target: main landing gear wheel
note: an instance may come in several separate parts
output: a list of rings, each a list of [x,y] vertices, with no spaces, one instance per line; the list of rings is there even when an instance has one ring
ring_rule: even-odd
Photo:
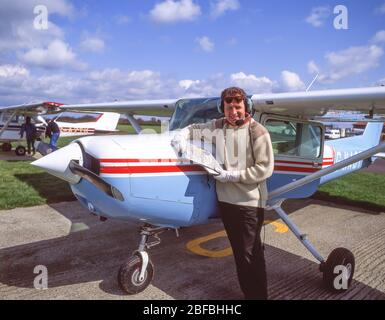
[[[17,156],[24,156],[26,153],[26,148],[23,146],[18,146],[17,148],[16,146],[15,152]]]
[[[12,145],[9,143],[3,143],[1,147],[1,150],[4,152],[8,152],[12,150]]]
[[[154,276],[154,268],[153,263],[149,259],[147,267],[144,273],[143,279],[140,279],[140,274],[142,265],[142,261],[140,257],[135,254],[128,259],[121,267],[118,274],[118,281],[120,286],[122,290],[129,294],[136,294],[141,292],[145,290],[152,281]]]
[[[335,248],[329,255],[326,261],[321,266],[321,270],[323,273],[323,280],[326,288],[336,293],[340,293],[346,291],[350,286],[353,278],[355,267],[355,260],[354,256],[352,252],[345,248]]]

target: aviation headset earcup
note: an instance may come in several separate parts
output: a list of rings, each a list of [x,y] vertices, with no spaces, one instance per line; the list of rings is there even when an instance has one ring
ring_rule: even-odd
[[[247,97],[245,101],[245,108],[247,113],[250,114],[252,113],[253,105],[252,99],[248,97]]]
[[[222,101],[222,100],[220,97],[217,101],[217,109],[219,113],[224,113],[224,107]]]

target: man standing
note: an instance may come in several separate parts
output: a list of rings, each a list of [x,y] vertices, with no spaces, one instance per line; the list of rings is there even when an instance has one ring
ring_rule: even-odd
[[[221,95],[221,103],[220,108],[226,117],[203,124],[193,124],[183,129],[175,137],[172,142],[173,147],[179,152],[185,153],[187,146],[187,141],[193,137],[198,138],[201,131],[201,137],[205,138],[203,131],[207,129],[214,133],[217,155],[222,153],[222,163],[224,168],[220,168],[214,177],[217,181],[216,188],[219,204],[220,214],[232,248],[235,260],[239,282],[246,299],[268,299],[264,251],[260,235],[264,219],[264,209],[266,205],[267,193],[266,179],[272,175],[274,166],[273,149],[268,131],[251,117],[252,103],[242,88],[232,87],[224,90]]]
[[[56,122],[52,119],[51,119],[48,124],[47,126],[45,135],[50,138],[50,141],[49,145],[56,148],[57,141],[60,135],[60,129]]]
[[[27,149],[27,154],[30,155],[31,153],[31,145],[32,147],[32,155],[35,155],[35,145],[34,147],[36,137],[37,135],[37,131],[36,126],[32,123],[31,122],[31,118],[27,116],[25,120],[25,122],[21,127],[20,133],[20,137],[23,138],[24,132],[26,133]]]

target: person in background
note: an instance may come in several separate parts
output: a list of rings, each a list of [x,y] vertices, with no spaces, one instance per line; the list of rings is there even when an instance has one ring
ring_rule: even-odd
[[[50,138],[50,142],[49,145],[56,148],[57,146],[57,141],[60,135],[60,129],[56,122],[52,119],[51,119],[48,124],[46,130],[45,136]]]
[[[31,153],[31,145],[32,147],[32,155],[35,155],[35,146],[34,146],[37,134],[37,130],[35,125],[31,122],[31,118],[27,116],[25,120],[25,123],[21,126],[20,135],[22,139],[25,131],[26,136],[27,146],[27,154],[30,155]]]

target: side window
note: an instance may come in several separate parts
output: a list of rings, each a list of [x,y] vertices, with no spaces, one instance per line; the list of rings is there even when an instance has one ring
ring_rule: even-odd
[[[265,125],[270,134],[275,155],[292,156],[314,159],[320,157],[321,147],[321,127],[311,123],[302,123],[291,121],[268,119]]]

